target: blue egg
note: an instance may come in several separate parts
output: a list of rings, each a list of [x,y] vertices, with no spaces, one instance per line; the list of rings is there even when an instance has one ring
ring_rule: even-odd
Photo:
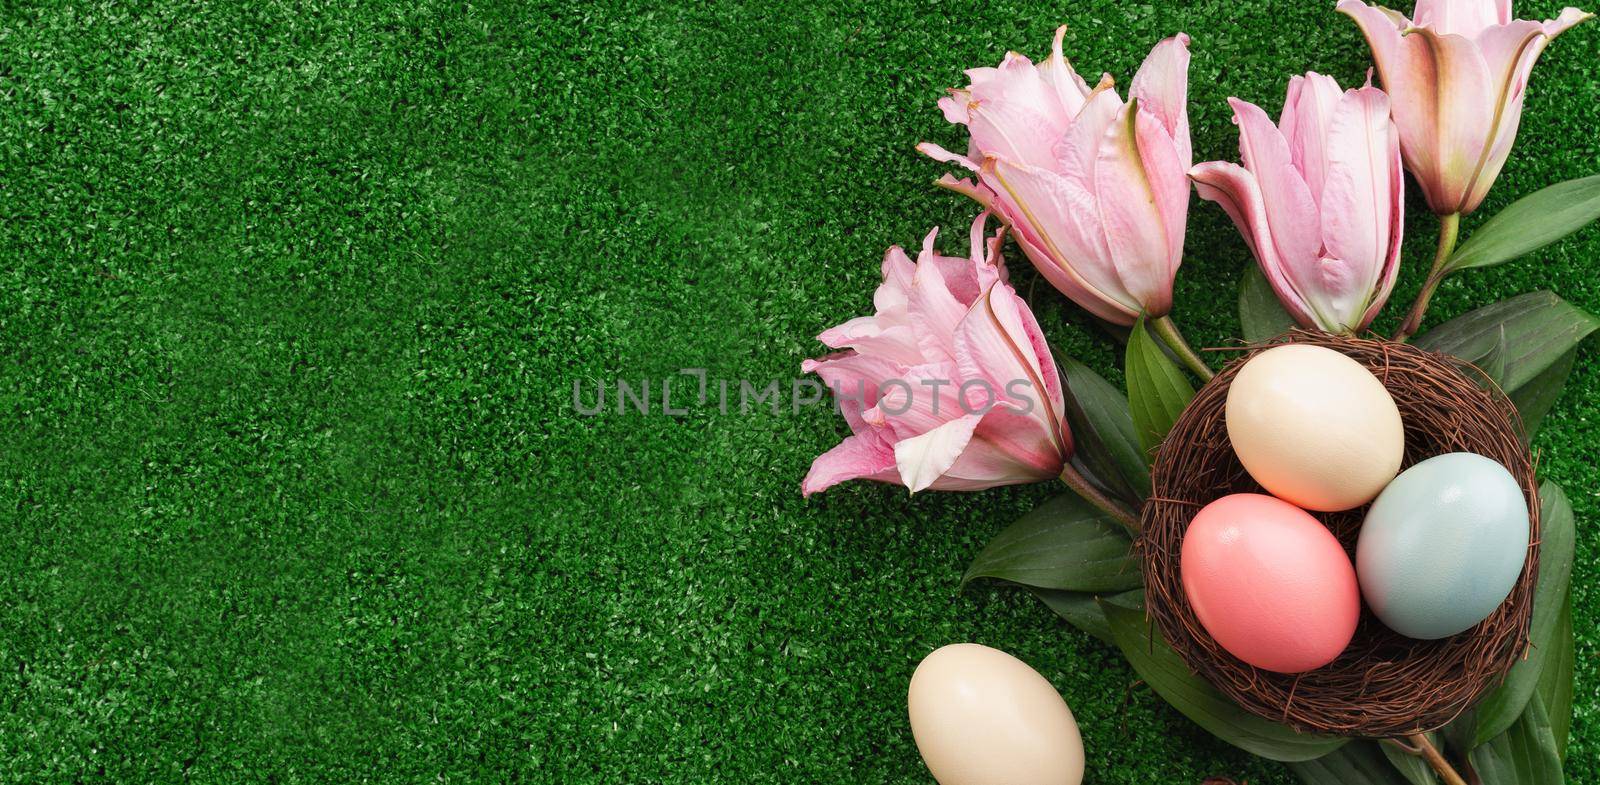
[[[1389,628],[1414,639],[1439,639],[1467,630],[1488,617],[1508,597],[1524,567],[1529,545],[1529,512],[1523,491],[1511,473],[1499,463],[1480,455],[1462,452],[1440,455],[1418,463],[1393,479],[1370,507],[1359,535],[1356,559],[1359,586],[1369,607]]]

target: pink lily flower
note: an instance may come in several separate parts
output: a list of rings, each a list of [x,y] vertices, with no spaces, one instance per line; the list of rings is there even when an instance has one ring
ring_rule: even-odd
[[[1390,97],[1370,85],[1342,92],[1332,77],[1311,73],[1291,78],[1278,126],[1258,106],[1230,97],[1239,129],[1243,166],[1221,161],[1198,164],[1190,173],[1202,198],[1219,203],[1234,221],[1285,309],[1304,327],[1351,334],[1367,327],[1387,300],[1399,269],[1404,207],[1403,180],[1398,131],[1390,118]]]
[[[1406,165],[1417,179],[1433,212],[1442,215],[1470,213],[1477,208],[1504,166],[1517,132],[1530,73],[1543,49],[1554,37],[1594,15],[1568,6],[1556,19],[1542,22],[1512,19],[1511,0],[1418,0],[1412,20],[1391,9],[1368,5],[1360,0],[1340,0],[1336,9],[1355,20],[1370,45],[1385,90],[1394,98],[1393,112]]]
[[[945,175],[937,184],[969,196],[1004,219],[1029,259],[1052,285],[1092,314],[1115,324],[1132,325],[1142,310],[1154,319],[1170,312],[1173,280],[1181,261],[1189,198],[1185,173],[1193,162],[1187,113],[1188,36],[1180,34],[1156,44],[1134,78],[1127,103],[1119,97],[1108,74],[1092,90],[1063,57],[1064,27],[1057,29],[1050,57],[1039,66],[1020,54],[1009,53],[999,67],[967,70],[971,83],[938,102],[948,121],[968,127],[969,151],[963,156],[925,142],[917,149],[938,160],[956,162],[976,173],[976,182]]]
[[[1073,442],[1064,418],[1063,392],[1054,359],[1029,308],[1008,283],[1000,252],[1004,229],[986,238],[987,211],[972,224],[970,259],[946,257],[933,250],[938,229],[929,233],[914,264],[900,247],[889,248],[882,265],[883,281],[874,294],[875,315],[856,318],[821,333],[818,340],[840,352],[802,363],[803,372],[816,372],[831,389],[853,435],[814,461],[801,486],[807,496],[853,478],[905,485],[910,490],[972,490],[1056,478],[1072,453]]]

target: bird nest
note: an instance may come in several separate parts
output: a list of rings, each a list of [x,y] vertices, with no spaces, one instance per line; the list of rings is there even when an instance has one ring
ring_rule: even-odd
[[[1474,382],[1485,374],[1463,361],[1396,342],[1296,331],[1267,344],[1250,347],[1198,391],[1160,447],[1152,472],[1153,493],[1144,508],[1139,549],[1146,586],[1147,612],[1169,644],[1196,673],[1249,712],[1309,733],[1374,738],[1394,737],[1441,728],[1499,683],[1526,647],[1537,570],[1540,508],[1533,464],[1515,408],[1493,384]],[[1303,343],[1327,347],[1359,361],[1383,383],[1395,401],[1405,425],[1404,468],[1439,454],[1461,451],[1483,454],[1507,467],[1523,488],[1529,508],[1530,544],[1522,573],[1510,595],[1492,615],[1471,629],[1437,641],[1405,638],[1384,626],[1365,604],[1352,643],[1332,664],[1301,674],[1283,674],[1257,669],[1226,652],[1204,629],[1187,600],[1180,574],[1181,543],[1189,523],[1204,505],[1229,493],[1265,493],[1246,471],[1230,445],[1224,420],[1228,387],[1244,363],[1258,352],[1283,343]],[[1366,507],[1338,513],[1314,513],[1336,536],[1352,558]]]

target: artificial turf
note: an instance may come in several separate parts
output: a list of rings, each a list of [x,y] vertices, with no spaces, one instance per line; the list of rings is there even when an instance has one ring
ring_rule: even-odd
[[[903,489],[854,483],[802,501],[798,484],[811,459],[846,433],[826,407],[579,416],[572,387],[705,368],[710,379],[791,379],[823,328],[868,311],[882,251],[941,224],[960,250],[973,205],[929,185],[945,168],[912,152],[918,140],[962,144],[933,103],[969,67],[996,63],[1008,48],[1042,56],[1058,23],[1080,71],[1128,78],[1154,41],[1181,29],[1193,36],[1192,109],[1197,159],[1235,157],[1236,139],[1223,98],[1235,94],[1276,110],[1288,75],[1313,68],[1354,84],[1368,66],[1361,37],[1326,1],[872,3],[821,1],[807,4],[7,3],[0,13],[0,383],[0,700],[0,780],[22,782],[929,782],[907,731],[903,693],[916,660],[941,643],[975,640],[1017,653],[1057,685],[1082,722],[1092,783],[1191,783],[1208,774],[1287,784],[1288,771],[1217,743],[1153,696],[1111,649],[1066,626],[1025,594],[985,584],[959,591],[959,572],[995,531],[1055,489],[1044,486],[908,498]],[[1537,443],[1543,475],[1565,486],[1581,521],[1574,584],[1578,670],[1570,781],[1600,782],[1599,632],[1595,350],[1588,347]],[[1555,41],[1536,71],[1517,148],[1478,219],[1548,182],[1600,172],[1600,22]],[[1233,292],[1247,252],[1219,209],[1195,199],[1175,313],[1195,344],[1219,345],[1238,332]],[[1549,288],[1598,313],[1597,229],[1525,259],[1447,282],[1429,322],[1529,289]],[[1012,248],[1013,275],[1056,346],[1121,382],[1116,345],[1038,279]],[[1416,291],[1435,225],[1413,194],[1401,303]],[[1553,17],[1557,2],[1520,3],[1520,16]]]

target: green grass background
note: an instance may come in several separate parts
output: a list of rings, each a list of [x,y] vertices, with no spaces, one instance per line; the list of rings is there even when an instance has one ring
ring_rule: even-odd
[[[1216,743],[1142,687],[1120,658],[1020,593],[988,585],[958,591],[959,571],[995,531],[1055,489],[1042,486],[950,495],[855,483],[803,502],[799,478],[846,430],[826,408],[724,415],[702,406],[681,417],[573,414],[573,384],[707,368],[712,378],[790,379],[821,329],[868,310],[882,252],[942,224],[960,250],[973,205],[929,185],[945,168],[914,153],[917,140],[963,143],[933,104],[964,68],[997,62],[1008,48],[1041,57],[1058,22],[1081,71],[1128,79],[1154,40],[1182,29],[1193,36],[1192,111],[1197,159],[1236,155],[1226,95],[1279,107],[1287,75],[1313,68],[1354,84],[1368,64],[1357,30],[1325,1],[841,3],[191,3],[5,3],[0,9],[0,511],[0,778],[7,781],[929,783],[906,728],[903,692],[916,661],[939,644],[973,640],[1011,650],[1047,675],[1083,723],[1092,783],[1193,783],[1208,774],[1287,784],[1287,771]],[[1595,349],[1588,347],[1537,444],[1543,473],[1568,489],[1580,521],[1575,587],[1578,681],[1570,780],[1600,782],[1600,708]],[[1476,223],[1520,193],[1600,170],[1600,23],[1558,39],[1537,69],[1518,146]],[[1219,209],[1196,198],[1175,313],[1196,344],[1219,345],[1238,333],[1233,292],[1247,253]],[[1429,321],[1542,286],[1598,312],[1600,231],[1588,230],[1528,259],[1447,282]],[[1117,350],[1010,250],[1014,275],[1057,347],[1121,381]],[[1399,304],[1416,292],[1435,224],[1414,197]],[[1521,3],[1521,15],[1554,16],[1556,2]]]

